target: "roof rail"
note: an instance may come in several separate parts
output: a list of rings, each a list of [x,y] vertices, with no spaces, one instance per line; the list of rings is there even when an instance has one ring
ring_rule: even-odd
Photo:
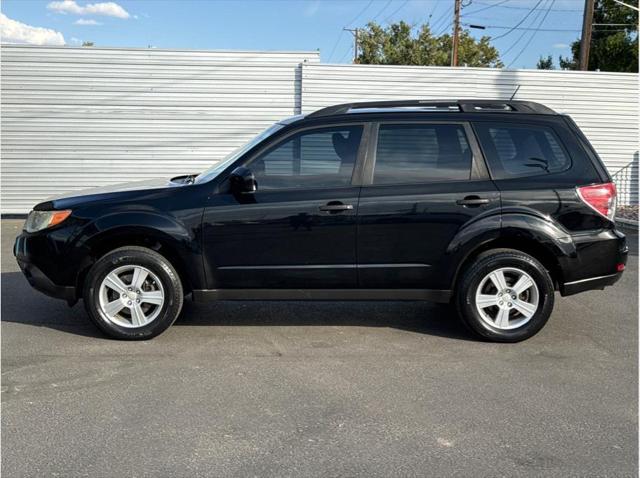
[[[477,100],[473,99],[463,100],[414,100],[375,101],[347,103],[326,107],[311,113],[307,117],[322,117],[359,112],[356,110],[387,109],[412,109],[443,111],[482,112],[513,112],[543,114],[557,114],[551,109],[538,103],[518,100]]]

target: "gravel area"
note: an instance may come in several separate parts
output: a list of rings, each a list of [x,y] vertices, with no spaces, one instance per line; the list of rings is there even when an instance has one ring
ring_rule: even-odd
[[[616,213],[616,219],[624,219],[638,221],[638,217],[639,207],[638,205],[625,205],[623,206],[618,206]]]

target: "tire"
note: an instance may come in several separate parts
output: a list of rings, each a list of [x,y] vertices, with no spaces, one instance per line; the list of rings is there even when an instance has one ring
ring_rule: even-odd
[[[173,266],[159,253],[143,247],[128,246],[111,251],[98,260],[89,271],[85,280],[83,297],[86,311],[93,322],[105,333],[112,338],[128,340],[143,340],[155,337],[171,326],[180,313],[183,303],[183,288],[179,277]]]
[[[554,303],[554,286],[550,275],[541,263],[526,253],[509,249],[495,249],[480,254],[463,272],[456,291],[456,304],[459,316],[470,330],[484,339],[497,342],[517,342],[530,338],[542,329],[550,317]],[[527,289],[522,289],[531,283]]]

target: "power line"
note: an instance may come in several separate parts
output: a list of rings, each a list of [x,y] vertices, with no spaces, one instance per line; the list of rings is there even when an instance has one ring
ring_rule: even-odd
[[[485,7],[475,10],[468,12],[467,11],[467,15],[476,13],[489,9],[500,6],[509,1],[511,0],[503,0],[499,2],[494,4],[486,4],[480,3],[478,4],[485,5],[489,5]],[[509,7],[504,7],[507,8]]]
[[[407,4],[409,0],[405,0],[401,5],[382,21],[385,23],[397,13]]]
[[[507,67],[508,68],[512,66],[519,58],[526,49],[530,44],[533,39],[536,35],[538,31],[544,31],[540,29],[540,28],[546,19],[554,4],[556,0],[551,0],[551,2],[545,13],[545,14],[538,25],[538,30],[533,32],[531,36],[525,45]]]
[[[447,24],[446,24],[444,28],[440,30],[436,36],[440,36],[449,30],[453,25],[453,21],[451,21]]]
[[[348,49],[343,55],[338,62],[338,63],[342,63],[346,57],[352,50],[352,45],[350,45]]]
[[[620,0],[613,0],[617,3],[629,8],[633,9],[637,11],[640,11],[640,9],[636,6],[631,5],[623,2]]]
[[[370,0],[366,6],[348,23],[344,26],[348,27],[352,25],[372,4],[374,0]]]
[[[503,6],[500,4],[490,4],[483,2],[475,2],[476,4],[481,5],[487,5],[490,7],[497,6],[501,5],[501,8],[521,10],[527,10],[531,7],[516,6],[508,5]],[[580,9],[555,9],[552,11],[557,12],[581,12],[584,10]]]
[[[542,2],[542,0],[538,0],[538,1],[534,7],[528,11],[526,15],[513,27],[503,34],[496,37],[492,38],[492,40],[496,40],[505,36],[509,34],[522,25],[527,18],[535,11]]]
[[[536,30],[534,31],[557,32],[568,32],[581,31],[578,29],[553,29],[551,28],[547,29],[543,29],[527,27],[516,27],[518,28],[513,27],[492,25],[481,25],[485,28],[490,29],[508,29],[511,31],[519,30],[530,31]],[[469,23],[461,23],[465,26],[469,26],[474,25]],[[506,35],[506,34],[499,36],[491,39],[494,40]]]
[[[386,4],[384,6],[370,21],[370,22],[374,22],[387,8],[392,2],[392,0],[388,0]]]
[[[428,22],[435,12],[437,8],[438,4],[435,0],[433,3],[433,8],[432,8],[430,13],[427,19],[425,20]]]
[[[431,10],[430,14],[420,22],[415,25],[421,26],[425,24],[426,22],[431,28],[431,25],[430,20],[433,15],[434,14],[438,4],[436,0],[432,0],[433,2],[433,7]]]
[[[327,62],[330,62],[331,58],[332,58],[339,43],[344,33],[344,29],[343,31],[342,29],[334,45],[328,58],[327,57]]]
[[[433,25],[431,25],[433,31],[440,28],[442,21],[449,17],[453,11],[453,7],[450,7],[445,10],[444,14],[439,17],[438,18],[438,19],[434,21]]]
[[[356,21],[372,4],[374,0],[370,0],[365,6],[346,26],[347,28]],[[345,30],[341,30],[328,58],[327,57],[327,62],[329,62],[333,56],[338,45],[343,35]]]
[[[526,30],[522,32],[522,33],[515,42],[513,42],[509,48],[508,48],[503,52],[500,54],[504,57],[508,55],[520,42],[527,34],[529,32]],[[534,18],[532,18],[530,25],[534,25],[536,22],[541,16],[543,12],[542,10],[539,10],[536,14]]]

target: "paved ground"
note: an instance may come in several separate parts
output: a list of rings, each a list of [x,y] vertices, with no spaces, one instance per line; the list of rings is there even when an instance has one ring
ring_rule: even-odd
[[[34,292],[18,271],[9,249],[22,221],[2,221],[2,470],[5,476],[340,476],[637,476],[638,298],[637,236],[633,241],[628,271],[617,287],[560,300],[549,324],[537,337],[515,346],[475,342],[444,307],[415,303],[224,303],[208,306],[189,304],[181,319],[166,333],[150,342],[132,343],[107,340],[86,321],[81,304],[69,309],[65,304]]]

